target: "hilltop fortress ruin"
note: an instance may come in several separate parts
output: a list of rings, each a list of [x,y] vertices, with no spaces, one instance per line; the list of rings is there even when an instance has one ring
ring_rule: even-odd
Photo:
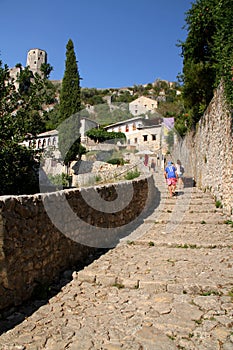
[[[47,63],[47,55],[46,51],[38,48],[34,48],[29,50],[27,54],[26,67],[30,67],[29,68],[33,74],[38,73],[40,76],[42,73],[40,69],[42,64]],[[10,76],[12,80],[14,80],[15,87],[18,88],[17,78],[20,73],[21,70],[25,68],[18,64],[14,67],[9,69]]]

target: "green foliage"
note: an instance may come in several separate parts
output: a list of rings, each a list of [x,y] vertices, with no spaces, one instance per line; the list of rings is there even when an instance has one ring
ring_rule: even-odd
[[[0,145],[0,166],[1,172],[0,191],[0,195],[10,195],[31,194],[39,192],[38,176],[39,164],[39,159],[37,159],[34,151],[23,146],[18,145],[14,140],[1,140]]]
[[[59,124],[58,128],[59,134],[59,149],[63,158],[64,164],[69,165],[70,162],[77,159],[77,156],[79,159],[84,152],[85,154],[85,148],[80,145],[80,115],[77,113],[81,110],[80,83],[80,79],[73,43],[70,38],[66,47],[66,56],[65,71],[62,83],[60,98]]]
[[[96,175],[95,177],[95,181],[98,182],[100,182],[102,179],[100,175]]]
[[[131,180],[140,176],[140,171],[139,173],[138,169],[137,169],[127,172],[126,176],[125,174],[125,179],[127,180]]]
[[[134,100],[135,100],[135,96],[131,94],[130,93],[130,92],[126,90],[126,91],[121,92],[118,94],[114,94],[112,97],[112,101],[113,103],[116,102],[130,103],[131,102]]]
[[[51,72],[52,72],[53,68],[50,64],[44,63],[42,63],[40,69],[42,73],[44,78],[48,79]]]
[[[98,128],[98,129],[93,128],[86,132],[86,136],[95,141],[96,142],[103,142],[111,140],[115,143],[118,141],[125,141],[126,137],[124,133],[118,132],[108,132],[102,128]]]
[[[70,176],[68,174],[62,173],[63,174],[59,174],[52,176],[53,175],[48,175],[48,177],[50,181],[54,186],[61,187],[68,187],[70,183]]]
[[[108,160],[107,163],[114,165],[124,165],[125,163],[124,159],[122,158],[115,158]]]
[[[183,81],[183,96],[185,108],[190,112],[192,127],[197,123],[213,96],[214,89],[218,86],[221,80],[223,80],[227,101],[231,107],[233,104],[233,88],[232,79],[233,73],[232,69],[233,65],[233,33],[232,29],[233,7],[233,2],[230,0],[196,0],[192,5],[191,9],[186,13],[186,28],[188,32],[186,41],[180,44],[182,48],[183,64],[183,74],[181,78]]]
[[[89,88],[82,88],[81,91],[81,100],[84,105],[86,105],[88,104],[93,106],[99,104],[103,104],[104,102],[103,98],[104,94],[103,95],[103,90],[98,90],[95,88],[87,89]]]
[[[231,226],[232,228],[233,226],[233,221],[231,220],[226,220],[224,223]]]
[[[220,200],[216,200],[215,204],[216,208],[222,208],[222,204]]]
[[[169,152],[172,148],[174,144],[174,131],[172,130],[171,129],[168,133],[166,140],[168,147]]]
[[[63,77],[61,90],[60,97],[60,122],[61,122],[68,118],[72,115],[80,111],[81,109],[81,100],[80,81],[80,77],[77,64],[73,43],[71,39],[69,39],[66,48],[66,57],[64,77]]]
[[[19,86],[19,91],[16,90],[13,83],[9,79],[9,71],[7,66],[2,67],[2,63],[0,60],[0,160],[1,176],[0,195],[25,194],[35,193],[39,191],[38,180],[38,171],[40,154],[34,150],[21,145],[27,133],[36,134],[43,130],[46,115],[43,111],[43,103],[45,103],[47,97],[46,80],[39,76],[35,76],[32,81],[28,79],[31,77],[31,72],[27,69],[21,71],[18,78]]]

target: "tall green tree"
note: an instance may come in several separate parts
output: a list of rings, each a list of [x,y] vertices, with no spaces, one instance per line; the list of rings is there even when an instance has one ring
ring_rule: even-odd
[[[69,38],[66,48],[66,57],[64,77],[63,76],[60,98],[60,104],[59,119],[60,125],[58,126],[59,136],[59,148],[64,162],[67,166],[73,160],[79,159],[84,150],[80,143],[80,118],[79,113],[81,109],[81,100],[80,77],[72,40]]]
[[[22,122],[22,115],[17,113],[23,106],[24,102],[21,98],[19,92],[15,89],[14,82],[11,81],[7,65],[3,66],[0,60],[0,166],[1,172],[0,191],[0,195],[25,194],[38,192],[38,172],[39,164],[37,155],[33,149],[29,149],[22,145],[25,135],[25,126]]]
[[[80,77],[77,64],[76,57],[74,50],[74,46],[72,41],[73,40],[69,39],[66,48],[66,57],[64,77],[63,77],[61,90],[60,97],[60,122],[61,122],[68,118],[72,115],[80,111],[81,107],[81,98],[80,81]]]
[[[45,66],[43,75],[35,74],[35,77],[27,66],[24,70],[21,64],[16,65],[21,69],[15,82],[10,76],[8,67],[0,62],[0,166],[1,172],[0,195],[8,194],[31,194],[39,191],[39,185],[38,176],[40,153],[32,148],[25,147],[22,143],[29,134],[34,136],[45,130],[45,124],[47,116],[45,109],[46,105],[54,101],[55,90],[52,84],[48,80],[48,76],[52,68],[49,64]],[[18,83],[18,88],[14,87],[16,82]]]
[[[191,9],[186,13],[186,28],[188,33],[186,41],[181,43],[183,60],[183,97],[186,110],[190,111],[193,127],[200,118],[213,96],[214,89],[216,88],[222,79],[226,88],[228,101],[232,104],[232,92],[233,90],[231,78],[233,62],[233,33],[232,29],[233,7],[233,2],[230,0],[196,0],[192,5]]]

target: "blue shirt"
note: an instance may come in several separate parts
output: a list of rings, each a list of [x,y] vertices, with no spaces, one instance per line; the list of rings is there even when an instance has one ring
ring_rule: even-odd
[[[172,178],[176,178],[176,167],[172,165],[169,166],[165,168],[165,172],[167,173],[167,177],[168,179]]]

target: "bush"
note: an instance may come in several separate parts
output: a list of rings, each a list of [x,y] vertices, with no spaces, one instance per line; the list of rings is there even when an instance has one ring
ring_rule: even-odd
[[[135,170],[127,172],[126,176],[125,174],[125,179],[127,180],[131,180],[135,178],[140,176],[140,171],[139,173],[138,169],[135,169]]]
[[[107,163],[114,165],[124,165],[125,163],[124,159],[122,158],[115,158],[108,160]]]
[[[71,176],[70,178],[70,176],[64,173],[56,175],[53,176],[51,175],[48,175],[48,177],[50,181],[54,186],[61,187],[69,187],[70,181]]]

